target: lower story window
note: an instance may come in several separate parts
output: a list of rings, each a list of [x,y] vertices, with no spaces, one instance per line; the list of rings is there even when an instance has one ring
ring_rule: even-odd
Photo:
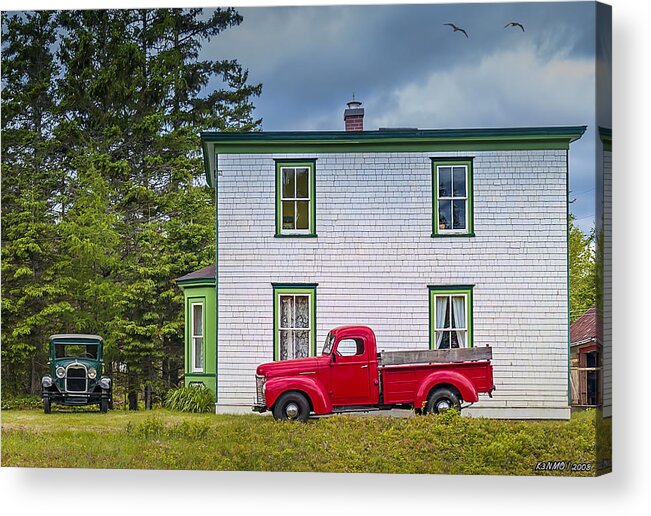
[[[315,302],[316,285],[274,286],[274,360],[286,360],[311,356],[315,355],[315,315],[316,311]]]
[[[430,349],[446,349],[472,347],[473,343],[472,326],[472,286],[449,287],[430,287]]]
[[[203,303],[193,303],[191,306],[191,338],[192,368],[192,372],[203,372],[204,368],[204,335],[203,312]]]

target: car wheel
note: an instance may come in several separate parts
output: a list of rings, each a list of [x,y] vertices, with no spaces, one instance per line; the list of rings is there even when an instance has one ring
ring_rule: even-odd
[[[453,409],[460,411],[461,407],[460,398],[456,392],[447,388],[438,388],[431,393],[428,399],[425,409],[425,414],[439,414],[448,410]]]
[[[107,413],[108,409],[108,400],[101,400],[100,405],[100,412],[103,413]]]
[[[51,401],[49,397],[45,397],[44,399],[43,397],[43,403],[44,413],[46,414],[50,414],[51,412]]]
[[[303,394],[296,392],[289,392],[280,396],[276,402],[273,409],[273,415],[276,420],[296,420],[306,422],[310,412],[310,408],[308,400]]]

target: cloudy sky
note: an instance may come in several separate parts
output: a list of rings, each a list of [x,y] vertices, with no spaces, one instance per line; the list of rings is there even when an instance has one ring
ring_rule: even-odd
[[[596,57],[595,4],[591,2],[541,3],[380,5],[292,7],[237,7],[245,19],[239,27],[227,31],[204,46],[204,54],[213,58],[236,58],[249,70],[251,82],[263,82],[263,94],[255,102],[257,116],[263,119],[263,130],[342,130],[344,105],[354,94],[365,106],[365,129],[388,127],[448,128],[588,125],[588,132],[570,148],[571,191],[576,200],[571,208],[584,232],[594,225],[595,109],[595,81]],[[465,29],[469,38],[445,25],[450,21]],[[512,21],[523,23],[525,31],[504,25]]]

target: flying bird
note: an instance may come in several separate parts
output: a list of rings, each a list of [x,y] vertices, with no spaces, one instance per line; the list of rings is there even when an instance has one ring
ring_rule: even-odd
[[[468,35],[465,30],[459,27],[452,23],[447,23],[443,25],[449,26],[453,28],[453,32],[462,32],[468,39]]]
[[[508,27],[519,27],[524,33],[525,31],[525,30],[522,24],[518,22],[511,22],[504,26],[505,30]]]

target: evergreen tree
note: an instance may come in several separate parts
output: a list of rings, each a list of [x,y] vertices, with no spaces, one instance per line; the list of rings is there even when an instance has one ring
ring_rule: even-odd
[[[574,217],[570,216],[568,229],[569,237],[569,265],[570,287],[570,322],[574,321],[596,302],[596,277],[594,243],[593,235],[585,235],[574,223]]]
[[[51,124],[43,133],[49,147],[46,169],[49,188],[38,198],[52,218],[43,220],[43,230],[55,232],[50,240],[56,247],[50,273],[50,288],[57,288],[48,299],[38,293],[48,310],[60,303],[61,318],[51,320],[51,329],[99,333],[106,338],[108,363],[115,366],[117,384],[127,385],[130,408],[137,408],[137,393],[161,390],[176,382],[183,359],[183,297],[173,279],[214,261],[214,202],[211,191],[205,184],[197,134],[202,129],[257,130],[261,120],[254,120],[252,98],[261,93],[261,85],[248,85],[248,74],[236,60],[199,60],[202,43],[243,20],[234,9],[217,9],[208,17],[199,9],[71,11],[26,16],[27,21],[45,16],[50,30],[41,32],[42,48],[53,68],[39,77],[51,101],[43,110]],[[21,17],[2,25],[9,67],[5,68],[3,48],[3,128],[14,122],[23,131],[27,124],[4,117],[5,98],[18,113],[37,96],[21,101],[22,85],[18,77],[20,62],[26,68],[37,59],[21,47],[31,29]],[[15,305],[19,289],[34,282],[26,277],[21,285],[8,292],[3,281],[3,300],[17,318],[8,325],[16,329],[26,321]],[[19,362],[33,355],[31,347],[20,354],[18,345],[2,343]],[[6,211],[10,217],[18,217],[19,208],[11,197]],[[207,94],[205,90],[213,77],[223,86]],[[16,180],[31,185],[22,168],[16,172]],[[49,329],[33,336],[33,346],[43,341]],[[14,247],[18,230],[3,235]],[[26,156],[35,151],[30,143],[26,144]],[[11,273],[14,262],[2,260]],[[118,371],[126,371],[125,379],[117,376]]]
[[[56,97],[51,87],[59,69],[51,50],[56,38],[56,19],[52,12],[38,12],[19,16],[3,17],[2,84],[2,315],[3,322],[2,357],[3,387],[9,392],[39,392],[41,372],[47,360],[44,345],[48,335],[66,324],[71,308],[63,297],[67,289],[64,281],[57,280],[57,262],[59,239],[57,223],[60,219],[62,200],[60,167],[53,155],[52,132],[55,126]]]

